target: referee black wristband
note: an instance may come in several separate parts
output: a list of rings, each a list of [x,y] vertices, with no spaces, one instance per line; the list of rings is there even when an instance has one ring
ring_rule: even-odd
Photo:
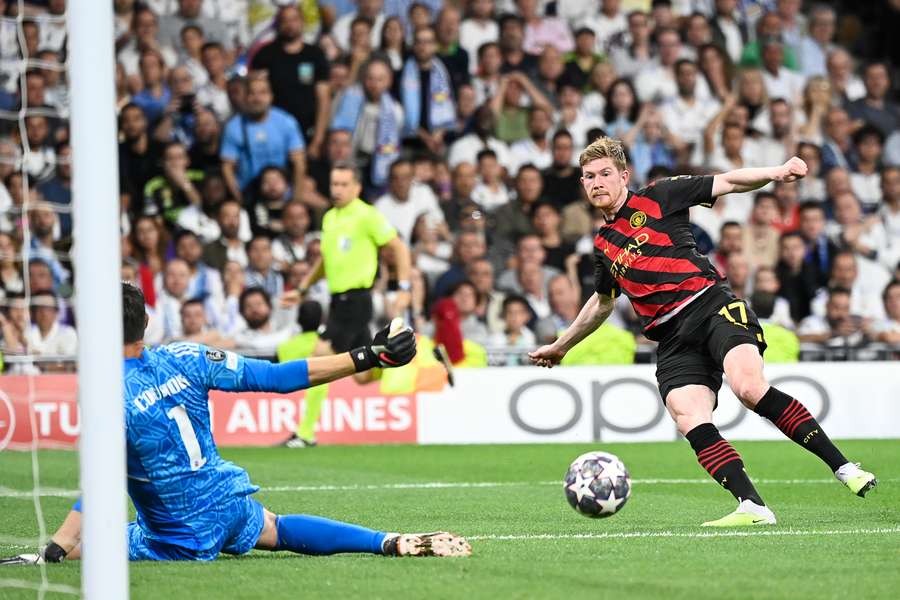
[[[353,349],[349,352],[357,373],[367,371],[373,368],[380,366],[380,364],[370,347],[364,346]]]

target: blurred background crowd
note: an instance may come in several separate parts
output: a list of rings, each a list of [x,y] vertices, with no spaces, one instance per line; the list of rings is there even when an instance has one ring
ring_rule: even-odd
[[[114,0],[123,279],[142,287],[152,316],[147,341],[191,340],[265,356],[317,322],[304,321],[293,293],[320,256],[320,227],[332,200],[329,184],[332,165],[351,161],[360,169],[364,200],[383,214],[412,253],[410,289],[399,290],[390,260],[383,260],[373,289],[374,327],[396,315],[396,294],[410,292],[409,319],[420,333],[446,345],[457,365],[520,364],[526,350],[555,339],[593,292],[593,230],[603,219],[582,200],[577,154],[601,133],[625,141],[635,190],[660,177],[776,165],[797,154],[811,167],[806,179],[721,198],[712,209],[695,208],[690,212],[700,252],[709,253],[738,296],[747,299],[767,327],[768,360],[890,358],[900,338],[900,109],[897,103],[900,1],[702,0],[300,0]],[[71,196],[65,0],[0,0],[0,348],[5,356],[42,355],[58,361],[75,353],[78,335],[74,315]],[[574,364],[652,361],[654,345],[643,338],[626,298],[610,320],[568,359]],[[330,289],[323,279],[304,294],[327,311]],[[41,362],[44,371],[67,363]]]

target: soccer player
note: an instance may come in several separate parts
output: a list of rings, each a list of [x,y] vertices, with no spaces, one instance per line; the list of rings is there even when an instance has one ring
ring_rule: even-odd
[[[801,402],[769,384],[764,377],[762,355],[766,345],[758,319],[743,300],[738,299],[706,256],[699,254],[690,227],[688,208],[695,206],[711,207],[719,195],[755,190],[773,181],[791,182],[804,177],[808,166],[796,156],[778,167],[738,169],[713,176],[684,176],[662,179],[634,194],[627,187],[630,177],[621,142],[603,136],[589,145],[581,154],[582,182],[589,203],[603,212],[606,221],[595,237],[595,293],[585,304],[575,321],[553,344],[543,346],[529,355],[536,365],[548,367],[559,364],[565,353],[597,328],[613,310],[615,298],[625,292],[642,322],[645,336],[659,343],[656,375],[661,397],[681,433],[687,438],[702,465],[714,479],[734,495],[739,504],[736,511],[704,526],[741,526],[775,524],[775,517],[749,479],[740,456],[711,422],[724,372],[734,393],[746,407],[767,418],[788,437],[819,457],[852,492],[862,497],[877,484],[875,476],[848,461]]]
[[[330,381],[375,367],[385,368],[406,364],[415,356],[415,337],[408,327],[390,337],[387,327],[375,335],[372,344],[340,354],[274,364],[191,343],[174,343],[151,351],[142,345],[147,320],[143,294],[130,284],[122,283],[128,488],[138,519],[128,525],[129,560],[212,560],[221,552],[240,555],[254,548],[317,555],[346,552],[422,556],[463,556],[471,553],[467,540],[445,532],[425,534],[386,533],[310,515],[275,515],[250,496],[260,489],[251,483],[247,471],[220,457],[211,432],[207,390],[289,392]],[[80,557],[80,499],[40,555],[19,555],[6,563],[53,562]]]

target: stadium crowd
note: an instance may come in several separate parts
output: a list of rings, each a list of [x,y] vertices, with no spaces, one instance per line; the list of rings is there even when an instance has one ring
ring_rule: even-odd
[[[699,252],[709,253],[738,296],[746,298],[766,325],[773,360],[796,360],[801,342],[846,348],[900,342],[900,111],[897,101],[899,1],[806,3],[799,0],[322,0],[114,0],[123,276],[143,288],[151,318],[147,341],[192,340],[269,356],[299,332],[296,289],[321,255],[320,226],[332,202],[329,183],[332,166],[351,162],[359,169],[364,199],[383,214],[412,252],[410,319],[418,331],[445,345],[456,364],[517,364],[524,351],[554,339],[593,291],[593,230],[603,219],[582,200],[577,154],[602,133],[625,141],[635,189],[674,174],[705,174],[748,166],[776,165],[797,154],[810,166],[806,179],[721,198],[712,209],[690,209]],[[0,0],[0,332],[2,353],[59,356],[75,353],[70,157],[66,57],[65,0],[25,1]],[[632,362],[643,341],[629,302],[620,299],[615,313],[573,362]],[[383,261],[374,289],[374,326],[395,316],[398,285],[390,261]],[[329,289],[322,279],[303,298],[329,307]]]

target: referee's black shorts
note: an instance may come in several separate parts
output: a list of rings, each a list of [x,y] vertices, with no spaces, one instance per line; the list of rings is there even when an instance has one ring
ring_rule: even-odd
[[[373,318],[373,310],[371,288],[355,289],[332,295],[327,323],[321,338],[330,341],[334,353],[342,353],[357,347],[370,344],[372,339],[369,325]]]
[[[705,292],[671,320],[654,328],[652,338],[658,340],[656,376],[661,397],[664,403],[669,392],[676,388],[692,384],[705,385],[717,395],[722,383],[724,357],[730,350],[739,345],[748,343],[757,346],[761,356],[766,347],[761,326],[756,316],[744,300],[738,299],[726,284],[717,284]]]

